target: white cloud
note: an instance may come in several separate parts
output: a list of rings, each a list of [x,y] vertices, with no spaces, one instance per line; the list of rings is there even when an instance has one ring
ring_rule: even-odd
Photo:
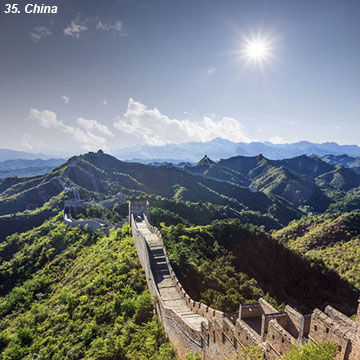
[[[269,141],[274,144],[284,144],[288,142],[282,137],[280,136],[275,136],[275,137],[270,138]]]
[[[62,99],[64,103],[65,104],[69,104],[70,98],[67,96],[63,95],[62,98]]]
[[[102,101],[103,106],[104,105],[107,105],[109,101],[105,99]]]
[[[76,121],[81,127],[77,127],[64,124],[61,120],[58,120],[56,114],[49,110],[42,110],[34,109],[30,109],[30,118],[37,121],[42,126],[46,128],[54,128],[59,129],[62,133],[69,134],[73,139],[81,144],[81,148],[85,150],[92,150],[101,148],[103,149],[107,149],[105,138],[94,133],[96,131],[108,136],[113,136],[112,132],[104,125],[99,123],[95,120],[88,120],[80,118]]]
[[[117,33],[121,36],[126,36],[126,35],[123,31],[123,29],[122,22],[119,20],[113,23],[104,23],[100,20],[96,22],[96,29],[100,31],[114,31],[112,32]]]
[[[90,30],[92,29],[103,32],[111,32],[117,36],[124,37],[128,35],[123,31],[123,26],[121,21],[119,20],[113,23],[105,23],[97,18],[88,18],[82,19],[78,16],[67,25],[63,31],[65,35],[78,39],[80,38],[80,34],[84,31]]]
[[[216,71],[217,70],[213,67],[209,67],[207,71],[208,75],[214,75]]]
[[[114,135],[107,126],[100,123],[95,120],[87,120],[83,118],[78,118],[77,121],[78,124],[86,130],[90,131],[92,130],[96,130],[104,134],[105,135],[112,137],[114,137]]]
[[[145,105],[130,98],[128,102],[127,110],[122,117],[120,117],[113,123],[115,128],[125,133],[130,134],[140,140],[148,144],[155,145],[162,145],[168,143],[180,143],[190,141],[208,141],[217,137],[221,137],[236,142],[249,142],[250,140],[245,134],[243,126],[235,119],[228,117],[223,117],[221,120],[217,121],[209,117],[203,117],[201,121],[196,121],[172,119],[165,115],[161,114],[158,108],[150,109]]]
[[[55,127],[60,127],[62,124],[62,122],[58,120],[56,115],[54,112],[47,110],[40,111],[40,110],[33,108],[31,109],[30,110],[30,118],[34,119],[39,121],[40,125],[46,128]]]
[[[63,31],[65,35],[70,36],[74,38],[80,38],[80,33],[84,31],[88,30],[88,27],[86,26],[87,20],[82,21],[78,16],[77,18],[72,21],[71,22]]]
[[[33,40],[33,41],[38,42],[43,39],[52,35],[51,31],[47,28],[43,26],[33,27],[33,32],[29,34]]]
[[[80,146],[85,150],[92,150],[101,148],[103,149],[107,149],[106,143],[106,139],[104,137],[96,135],[90,131],[85,131],[80,128],[75,127],[66,125],[63,125],[62,130],[65,133],[70,135],[77,141],[82,144],[84,145]]]

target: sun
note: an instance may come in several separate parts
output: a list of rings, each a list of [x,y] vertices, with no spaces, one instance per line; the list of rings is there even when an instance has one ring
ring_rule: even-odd
[[[246,35],[242,34],[241,38],[241,42],[237,52],[240,59],[245,64],[244,69],[251,65],[258,67],[264,72],[267,65],[269,65],[270,61],[275,58],[274,53],[274,44],[277,39],[268,35],[259,32],[255,35]]]
[[[252,61],[259,62],[269,57],[269,46],[264,41],[260,40],[256,40],[250,42],[245,46],[244,53],[247,58]]]

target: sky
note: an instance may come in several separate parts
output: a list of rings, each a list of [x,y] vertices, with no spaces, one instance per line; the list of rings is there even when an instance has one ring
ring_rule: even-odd
[[[0,148],[61,155],[100,149],[107,151],[145,144],[158,145],[191,141],[207,141],[219,136],[237,142],[264,141],[281,143],[305,140],[315,142],[335,141],[341,144],[360,144],[360,2],[356,0],[276,0],[190,0],[43,0],[44,5],[58,5],[58,14],[4,14],[4,1],[1,9]],[[251,60],[246,47],[256,42],[265,44],[266,50],[259,61]],[[21,11],[28,1],[18,0]]]

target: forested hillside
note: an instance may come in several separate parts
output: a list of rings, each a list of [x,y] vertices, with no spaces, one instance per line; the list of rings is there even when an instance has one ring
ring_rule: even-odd
[[[67,228],[57,216],[40,227],[18,236],[9,237],[7,241],[1,244],[1,253],[2,259],[0,269],[1,282],[0,313],[0,350],[4,360],[41,358],[46,359],[147,359],[166,360],[177,359],[172,346],[167,342],[162,326],[153,314],[153,305],[129,230],[128,226],[113,232],[108,236],[86,233],[77,228]]]
[[[85,199],[102,199],[113,195],[121,190],[128,196],[157,196],[179,204],[202,204],[209,203],[218,210],[210,218],[206,216],[200,221],[189,210],[187,215],[182,211],[178,214],[182,219],[192,224],[205,224],[219,218],[232,217],[240,217],[240,213],[250,213],[260,215],[267,229],[287,225],[291,220],[298,219],[306,213],[342,210],[353,210],[360,202],[360,176],[350,169],[327,163],[318,158],[303,156],[287,160],[273,161],[260,156],[254,157],[235,157],[215,163],[208,158],[204,158],[198,165],[179,167],[168,165],[157,166],[123,162],[100,151],[72,158],[59,168],[46,175],[29,178],[8,178],[0,181],[0,215],[6,215],[40,208],[54,196],[59,195],[63,189],[56,177],[61,177],[71,185],[76,185]],[[161,215],[169,220],[174,214],[168,201],[168,207],[162,208],[157,213],[167,211]],[[256,220],[257,226],[261,224]]]
[[[332,203],[360,185],[360,175],[353,170],[338,164],[328,163],[317,157],[304,155],[289,159],[279,160],[271,160],[259,155],[255,157],[238,156],[214,162],[207,158],[202,160],[195,166],[186,165],[182,167],[188,172],[223,181],[228,181],[255,188],[269,195],[278,195],[305,211],[323,212],[329,209]]]
[[[251,302],[263,296],[281,310],[284,304],[289,304],[306,314],[316,307],[323,308],[327,303],[351,315],[355,313],[360,290],[341,278],[321,261],[304,258],[295,251],[284,246],[269,235],[253,225],[244,225],[239,219],[216,221],[207,226],[187,227],[180,225],[161,228],[173,264],[182,284],[193,298],[224,311],[237,311],[239,303]]]
[[[360,209],[342,214],[332,214],[308,217],[291,223],[286,227],[276,232],[273,236],[281,243],[310,259],[314,261],[321,261],[330,269],[336,272],[343,278],[360,290]]]

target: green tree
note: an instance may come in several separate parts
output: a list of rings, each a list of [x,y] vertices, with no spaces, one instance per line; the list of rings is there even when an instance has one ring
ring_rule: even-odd
[[[285,360],[334,360],[337,353],[337,344],[329,342],[317,344],[309,343],[304,345],[300,348],[293,346],[289,353],[285,356]]]

